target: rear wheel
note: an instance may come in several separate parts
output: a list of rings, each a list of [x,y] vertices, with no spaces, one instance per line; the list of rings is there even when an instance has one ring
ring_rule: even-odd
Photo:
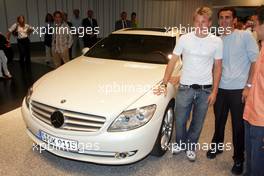
[[[161,156],[164,155],[167,150],[168,150],[171,139],[173,133],[174,119],[174,107],[173,103],[170,103],[167,107],[164,114],[163,119],[162,125],[161,126],[160,131],[157,138],[153,149],[151,153],[151,155],[157,156]]]

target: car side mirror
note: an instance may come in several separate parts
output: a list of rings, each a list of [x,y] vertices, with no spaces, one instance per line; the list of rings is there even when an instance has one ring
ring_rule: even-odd
[[[83,48],[82,51],[82,55],[86,54],[89,50],[89,48],[87,47],[85,48]]]

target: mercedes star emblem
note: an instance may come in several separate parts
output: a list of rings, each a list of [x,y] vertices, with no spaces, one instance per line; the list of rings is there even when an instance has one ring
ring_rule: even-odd
[[[52,113],[51,118],[51,124],[56,128],[60,128],[64,123],[64,114],[63,116],[62,112],[58,111],[56,111]]]

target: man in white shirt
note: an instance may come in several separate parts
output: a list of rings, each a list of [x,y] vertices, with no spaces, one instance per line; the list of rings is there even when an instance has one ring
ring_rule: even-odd
[[[211,23],[212,12],[210,8],[206,7],[200,7],[195,11],[193,19],[195,31],[181,36],[178,41],[174,50],[173,55],[168,64],[164,75],[163,82],[160,87],[159,91],[154,90],[154,93],[158,95],[163,92],[166,96],[167,85],[171,77],[175,65],[182,54],[183,62],[183,68],[177,95],[176,98],[176,107],[175,111],[176,121],[176,142],[173,146],[173,153],[177,154],[185,149],[187,158],[191,161],[195,161],[196,157],[195,151],[207,112],[209,105],[213,105],[215,101],[221,76],[222,66],[222,53],[223,47],[221,39],[208,32],[212,22]],[[187,122],[190,116],[192,110],[192,120],[189,129],[187,129]]]

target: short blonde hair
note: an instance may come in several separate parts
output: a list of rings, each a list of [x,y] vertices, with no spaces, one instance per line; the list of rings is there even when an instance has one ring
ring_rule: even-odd
[[[203,15],[201,16],[205,15],[209,17],[209,20],[213,19],[212,18],[212,14],[213,14],[212,10],[208,7],[207,6],[204,6],[197,8],[194,13],[193,18],[193,19],[198,15]]]

